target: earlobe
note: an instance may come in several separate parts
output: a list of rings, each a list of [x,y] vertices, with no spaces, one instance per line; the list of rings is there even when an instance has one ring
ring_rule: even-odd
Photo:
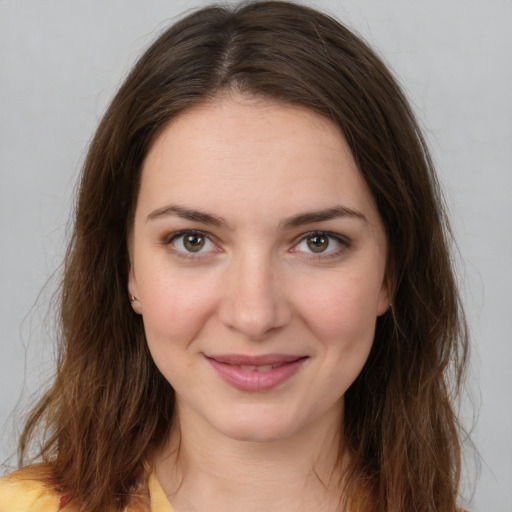
[[[139,297],[138,288],[136,280],[133,269],[131,265],[128,274],[128,293],[131,305],[133,310],[138,314],[142,314],[142,305]]]
[[[379,301],[377,311],[377,316],[381,316],[392,309],[392,297],[391,290],[393,289],[388,278],[385,278],[381,288],[380,293]]]
[[[381,299],[383,300],[379,301],[379,305],[377,311],[377,316],[381,316],[383,315],[387,312],[391,310],[392,306],[392,302],[390,300],[386,299]]]

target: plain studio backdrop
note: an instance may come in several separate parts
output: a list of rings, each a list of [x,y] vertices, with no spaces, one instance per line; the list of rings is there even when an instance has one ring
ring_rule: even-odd
[[[473,403],[481,404],[472,437],[481,456],[481,475],[473,498],[466,492],[472,512],[512,512],[512,195],[512,0],[315,0],[308,3],[334,15],[360,33],[381,54],[399,78],[426,133],[446,192],[460,251],[459,270],[472,337],[472,365],[469,381],[474,396],[463,405],[463,417],[469,427],[472,423]],[[183,13],[208,2],[196,0],[0,0],[0,323],[2,330],[0,363],[0,462],[13,455],[21,412],[11,414],[21,395],[24,406],[51,374],[54,359],[52,318],[47,312],[59,280],[59,266],[64,253],[75,182],[88,143],[107,104],[132,64],[155,35]],[[475,473],[470,457],[467,480]]]

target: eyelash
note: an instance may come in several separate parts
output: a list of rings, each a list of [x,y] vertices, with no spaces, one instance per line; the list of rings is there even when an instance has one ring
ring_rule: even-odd
[[[291,252],[301,253],[301,257],[310,260],[319,260],[324,261],[333,258],[340,257],[351,246],[350,242],[347,238],[335,233],[326,231],[316,230],[301,235],[297,238],[292,247]],[[326,237],[329,241],[329,245],[333,240],[340,246],[333,250],[326,252],[320,252],[316,253],[312,252],[300,251],[297,248],[300,244],[315,236]]]
[[[293,241],[293,245],[290,252],[295,253],[300,253],[302,258],[313,260],[324,260],[338,257],[345,251],[350,248],[351,244],[347,238],[335,233],[324,231],[316,230],[302,234]],[[204,238],[206,241],[218,246],[210,233],[199,230],[180,230],[182,231],[172,233],[166,236],[163,240],[163,244],[171,251],[179,257],[187,259],[192,259],[197,260],[206,256],[211,251],[192,253],[194,252],[187,252],[177,249],[173,244],[179,239],[188,235],[196,235]],[[315,236],[321,236],[329,239],[329,243],[334,240],[340,246],[332,251],[313,253],[315,252],[299,251],[297,248],[300,244]],[[219,250],[213,252],[222,252]]]
[[[206,256],[210,251],[204,252],[187,252],[177,249],[174,245],[175,242],[181,238],[187,236],[196,235],[203,238],[207,241],[218,246],[218,244],[212,239],[213,237],[209,233],[199,230],[181,230],[181,231],[172,233],[166,236],[163,240],[163,244],[171,251],[179,257],[187,259],[192,259],[197,260]],[[214,252],[220,252],[219,250]]]

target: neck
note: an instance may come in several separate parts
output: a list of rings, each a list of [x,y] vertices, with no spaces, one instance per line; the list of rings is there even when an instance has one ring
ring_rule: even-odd
[[[167,444],[155,457],[155,474],[177,512],[189,512],[207,510],[211,512],[230,512],[239,511],[252,512],[264,510],[268,512],[285,510],[289,512],[311,510],[319,510],[333,512],[341,510],[342,466],[340,462],[340,436],[341,414],[330,413],[320,425],[307,427],[287,438],[268,442],[241,441],[230,438],[184,414],[180,414]]]

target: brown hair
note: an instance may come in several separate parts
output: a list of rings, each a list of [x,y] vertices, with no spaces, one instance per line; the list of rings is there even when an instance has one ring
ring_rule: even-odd
[[[389,244],[387,277],[394,291],[392,311],[378,319],[374,344],[366,366],[346,394],[344,437],[354,456],[346,490],[352,504],[358,503],[361,510],[404,512],[454,512],[460,471],[459,427],[452,404],[461,384],[467,353],[467,337],[447,244],[451,237],[431,160],[408,103],[389,71],[367,45],[337,21],[314,10],[288,2],[251,2],[235,8],[206,7],[186,17],[165,31],[138,61],[109,107],[90,146],[80,183],[74,231],[66,256],[61,305],[62,337],[55,381],[30,416],[20,441],[20,462],[41,427],[45,438],[38,456],[51,467],[50,483],[71,498],[69,506],[95,511],[147,508],[147,461],[151,450],[165,442],[173,418],[174,396],[172,388],[155,367],[146,345],[141,318],[132,311],[127,295],[127,234],[130,230],[143,160],[157,134],[180,112],[226,89],[302,105],[330,119],[339,126],[373,195],[386,228]]]

